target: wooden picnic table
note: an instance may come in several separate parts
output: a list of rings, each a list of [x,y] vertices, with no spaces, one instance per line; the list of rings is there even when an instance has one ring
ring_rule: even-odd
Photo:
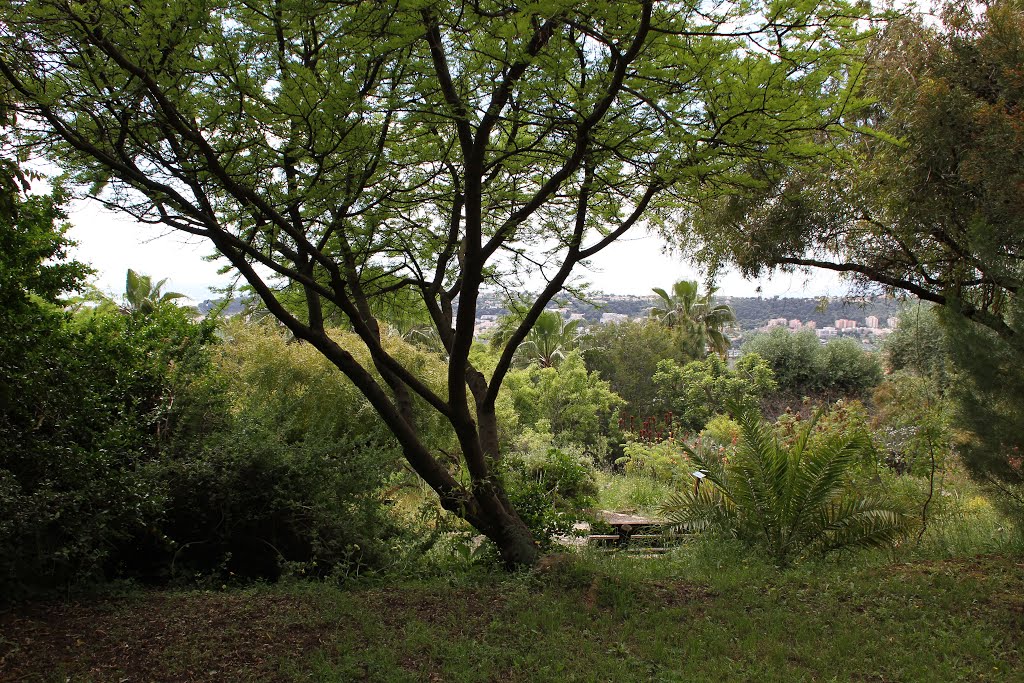
[[[661,537],[664,528],[670,525],[669,521],[657,518],[603,510],[599,510],[595,515],[597,519],[615,528],[615,534],[593,534],[589,537],[589,541],[608,544],[613,542],[616,546],[623,547],[627,546],[632,538],[648,540]]]

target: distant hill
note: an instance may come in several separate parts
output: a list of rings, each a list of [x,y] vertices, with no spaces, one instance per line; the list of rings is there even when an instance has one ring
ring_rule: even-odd
[[[838,299],[792,298],[775,297],[771,298],[723,297],[719,300],[731,306],[735,313],[740,327],[745,330],[755,329],[766,324],[768,320],[778,318],[797,319],[804,323],[811,321],[815,322],[818,328],[833,325],[837,319],[853,319],[863,326],[866,316],[877,316],[883,325],[887,318],[897,316],[901,306],[900,301],[887,297],[875,297],[853,301]]]
[[[876,315],[883,324],[887,318],[898,314],[901,303],[893,298],[875,297],[855,300],[807,298],[718,297],[716,301],[730,305],[736,314],[738,326],[743,330],[753,330],[776,318],[797,319],[804,323],[814,321],[818,328],[834,325],[835,320],[842,318],[855,320],[862,326],[867,316]],[[646,317],[659,300],[657,296],[601,295],[590,301],[575,299],[559,299],[548,308],[559,310],[565,316],[576,314],[590,323],[598,323],[604,314],[611,313],[636,318]],[[504,298],[495,294],[482,294],[478,303],[478,316],[499,316],[507,313]],[[247,301],[233,298],[225,310],[226,316],[237,315],[244,310]],[[222,300],[208,299],[198,305],[199,312],[205,314],[221,304]]]
[[[873,297],[849,301],[836,298],[823,300],[819,298],[749,297],[717,297],[716,301],[730,305],[736,314],[738,326],[744,330],[752,330],[765,325],[769,320],[777,318],[797,319],[804,323],[814,321],[818,328],[833,325],[836,319],[853,319],[863,326],[865,317],[874,315],[883,323],[889,317],[898,315],[901,304],[898,300],[886,297]],[[606,312],[637,318],[645,317],[660,300],[655,296],[605,295],[597,297],[590,303],[575,299],[560,301],[548,308],[561,310],[564,315],[579,314],[589,322],[598,322]],[[493,295],[481,296],[478,315],[503,315],[507,312],[501,299]]]
[[[231,316],[239,314],[244,311],[247,301],[242,299],[233,299],[228,303],[221,315]],[[204,316],[217,307],[223,304],[224,299],[207,299],[198,304],[198,309]]]

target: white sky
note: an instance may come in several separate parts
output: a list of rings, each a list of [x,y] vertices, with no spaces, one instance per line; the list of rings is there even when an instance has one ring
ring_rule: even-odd
[[[210,262],[203,259],[213,251],[204,240],[162,227],[139,224],[92,201],[78,201],[73,206],[69,216],[73,227],[68,235],[80,243],[73,253],[74,257],[91,265],[97,272],[94,283],[108,294],[119,295],[124,291],[126,271],[130,268],[159,280],[169,278],[164,290],[180,292],[197,302],[217,296],[208,288],[225,286],[233,280],[230,275],[218,275],[217,271],[226,261]],[[679,257],[664,254],[660,238],[639,233],[633,237],[620,240],[593,259],[591,271],[577,270],[596,290],[609,294],[649,295],[653,287],[667,288],[680,279],[701,279],[699,271]],[[719,281],[719,293],[728,296],[766,296],[799,297],[840,296],[846,293],[846,288],[836,276],[824,273],[811,276],[781,274],[771,279],[747,281],[735,273],[726,273]]]

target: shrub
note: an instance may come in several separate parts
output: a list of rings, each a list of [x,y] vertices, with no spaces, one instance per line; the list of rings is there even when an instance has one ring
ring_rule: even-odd
[[[510,372],[502,390],[510,395],[523,426],[550,431],[559,445],[577,444],[594,450],[602,447],[607,436],[614,431],[612,415],[621,400],[596,373],[588,372],[578,352],[572,352],[556,367],[540,368],[536,366]]]
[[[627,474],[647,476],[662,482],[669,483],[688,480],[692,471],[684,447],[673,439],[659,442],[628,442],[623,446],[624,456],[617,461]]]
[[[195,379],[180,399],[162,461],[154,466],[155,476],[166,488],[168,497],[158,537],[149,537],[138,543],[149,551],[136,559],[139,571],[156,579],[167,578],[172,567],[178,576],[210,574],[274,580],[288,564],[316,574],[347,573],[387,564],[390,541],[402,533],[384,507],[381,484],[398,469],[401,458],[398,444],[367,401],[345,377],[309,346],[288,341],[277,329],[260,325],[237,325],[229,329],[231,339],[218,351],[212,373]],[[426,377],[442,376],[440,360],[398,340],[392,340],[394,353],[423,364]],[[450,435],[418,404],[417,425],[437,448],[451,448]],[[337,333],[334,338],[354,354],[360,348],[350,335]]]
[[[517,457],[507,457],[503,463],[503,477],[507,492],[517,511],[543,547],[549,546],[554,535],[571,533],[574,523],[583,517],[583,509],[594,506],[597,494],[596,473],[591,460],[581,453],[549,447],[546,452]]]
[[[780,327],[765,334],[756,335],[743,345],[744,355],[758,354],[773,371],[779,392],[796,397],[813,394],[825,394],[829,397],[860,395],[878,384],[882,377],[882,369],[877,354],[863,350],[857,341],[845,338],[833,340],[822,346],[812,330],[804,330],[794,333]]]
[[[747,355],[738,362],[734,370],[729,370],[723,360],[715,354],[704,359],[692,362],[681,367],[671,360],[661,361],[651,383],[656,387],[657,405],[661,410],[672,414],[676,431],[701,431],[714,414],[725,412],[728,404],[753,405],[776,387],[772,372],[765,362],[755,355]]]
[[[934,469],[942,470],[953,450],[954,432],[952,425],[954,408],[951,401],[940,393],[934,379],[897,372],[875,390],[873,397],[876,408],[875,431],[884,449],[883,464],[900,474],[926,475]]]
[[[702,440],[710,441],[722,446],[731,446],[737,443],[741,435],[741,427],[736,421],[725,415],[715,415],[707,424],[705,428],[701,433]]]
[[[655,389],[650,380],[657,370],[659,361],[671,360],[682,366],[694,359],[685,342],[685,334],[681,328],[671,329],[653,320],[629,320],[620,322],[593,326],[584,341],[584,353],[587,369],[598,374],[610,383],[610,389],[622,398],[630,414],[649,415],[655,411]]]
[[[5,401],[0,421],[0,520],[0,591],[7,599],[117,575],[119,549],[158,521],[165,496],[159,481],[153,480],[149,466],[158,456],[157,440],[167,426],[166,407],[173,401],[180,378],[206,362],[206,346],[212,342],[212,326],[193,323],[185,311],[167,305],[147,314],[89,314],[72,321],[62,312],[41,308],[20,322],[16,335],[4,336],[0,344],[0,384],[20,397],[18,401]]]
[[[858,496],[845,489],[845,478],[871,446],[860,436],[833,436],[812,449],[809,441],[821,411],[799,429],[793,444],[786,446],[754,409],[744,409],[737,412],[742,438],[729,460],[703,450],[687,449],[695,464],[707,472],[706,482],[695,491],[679,492],[662,507],[662,513],[679,527],[691,531],[715,530],[761,546],[782,566],[809,553],[824,553],[845,548],[891,546],[909,530],[909,518],[878,500]]]

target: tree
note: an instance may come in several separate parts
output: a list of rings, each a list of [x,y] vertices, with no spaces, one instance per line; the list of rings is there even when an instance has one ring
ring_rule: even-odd
[[[163,292],[163,286],[167,281],[167,277],[153,284],[151,276],[138,274],[133,269],[128,269],[126,278],[125,301],[130,311],[136,311],[146,314],[151,313],[158,307],[186,295],[174,292]]]
[[[0,602],[102,576],[117,553],[117,548],[158,521],[162,494],[146,467],[156,455],[155,430],[165,423],[165,400],[176,374],[195,363],[202,347],[213,340],[212,326],[194,323],[177,307],[154,315],[72,315],[65,310],[62,297],[82,287],[89,270],[84,264],[67,258],[66,219],[59,190],[49,195],[26,196],[19,191],[6,200],[7,211],[0,218],[0,326],[5,331],[0,341]]]
[[[500,455],[495,402],[516,350],[575,268],[637,226],[661,226],[685,196],[745,185],[755,158],[807,160],[827,149],[828,136],[849,100],[845,82],[857,53],[857,9],[840,0],[757,2],[715,9],[642,0],[630,4],[569,2],[521,6],[493,0],[445,3],[288,1],[280,4],[146,0],[130,4],[6,0],[0,39],[0,74],[17,99],[22,116],[36,127],[35,142],[100,200],[147,223],[159,223],[208,239],[291,333],[320,351],[364,393],[398,439],[412,468],[437,493],[444,508],[462,516],[496,544],[509,567],[535,562],[537,549],[494,474]],[[441,338],[448,359],[448,386],[436,392],[386,350],[374,303],[398,290],[412,290]],[[485,283],[508,287],[531,268],[544,274],[546,285],[505,345],[493,374],[487,378],[469,361],[478,298]],[[423,401],[450,423],[458,437],[465,479],[423,444],[411,416],[414,402]],[[326,334],[324,316],[336,308],[367,347],[380,380]],[[290,283],[302,290],[303,310],[294,312],[280,302],[275,287]]]
[[[938,309],[934,306],[920,302],[907,306],[901,311],[897,326],[885,340],[883,347],[887,371],[891,373],[906,371],[933,379],[939,387],[945,388],[949,382],[950,366],[950,351],[947,336],[942,327]]]
[[[514,371],[509,375],[507,388],[523,425],[536,429],[539,421],[543,421],[559,445],[574,444],[589,447],[595,446],[606,434],[614,412],[622,401],[596,373],[588,372],[578,352],[572,352],[557,367],[533,365],[527,369]]]
[[[652,289],[662,300],[664,307],[653,307],[650,315],[669,327],[681,329],[695,352],[694,359],[701,358],[711,350],[724,358],[730,343],[722,330],[729,323],[735,321],[735,316],[731,308],[725,304],[714,304],[712,300],[715,288],[710,288],[702,297],[699,293],[699,284],[694,281],[678,281],[673,285],[671,294],[660,288]]]
[[[1024,5],[1018,0],[996,0],[980,10],[974,3],[950,2],[944,6],[939,27],[918,16],[894,17],[869,52],[863,93],[875,102],[859,116],[866,129],[850,141],[845,162],[790,170],[750,193],[706,205],[698,220],[705,234],[717,234],[716,244],[730,243],[732,253],[707,243],[705,254],[712,259],[732,258],[749,274],[771,265],[824,268],[848,274],[864,286],[906,292],[937,306],[947,334],[958,341],[948,348],[962,372],[955,387],[962,420],[974,433],[965,450],[966,462],[981,477],[1019,488],[1024,482],[1024,472],[1013,464],[1022,445],[1020,423],[1024,382],[1024,310],[1019,289],[1024,279],[1024,88],[1019,73],[1024,59]]]
[[[682,366],[695,359],[690,353],[679,330],[666,328],[652,319],[640,320],[628,320],[595,326],[588,331],[583,352],[588,370],[596,372],[610,383],[611,389],[625,400],[627,412],[643,419],[653,415],[657,409],[655,387],[651,381],[660,361],[671,360]]]
[[[729,370],[721,358],[714,355],[681,366],[670,360],[661,361],[650,382],[655,386],[658,409],[671,413],[673,424],[689,432],[700,432],[715,414],[724,414],[730,406],[756,406],[765,396],[776,388],[772,370],[767,363],[756,354],[747,354],[737,362],[734,370]]]
[[[703,234],[720,236],[704,252],[710,259],[730,257],[751,275],[771,266],[824,268],[844,273],[865,286],[877,285],[941,305],[1010,339],[1019,337],[1022,330],[1011,323],[1023,274],[1020,259],[1024,244],[1024,92],[1018,72],[1024,56],[1024,9],[1018,0],[998,0],[978,14],[969,3],[951,2],[944,7],[942,27],[928,24],[921,16],[894,16],[869,51],[862,93],[874,103],[849,120],[863,131],[847,141],[845,158],[831,157],[818,166],[794,167],[752,190],[706,204],[695,216]]]
[[[764,359],[773,371],[779,390],[796,397],[812,394],[824,394],[828,397],[858,395],[879,384],[882,378],[882,367],[877,355],[864,350],[858,341],[847,338],[834,339],[822,346],[812,330],[802,330],[794,333],[784,328],[776,328],[765,334],[756,335],[743,345],[744,355],[752,354]]]

